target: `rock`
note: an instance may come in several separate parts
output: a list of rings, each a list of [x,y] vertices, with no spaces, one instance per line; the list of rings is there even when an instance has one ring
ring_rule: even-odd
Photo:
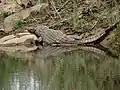
[[[29,9],[31,9],[31,12],[35,11],[36,12],[40,12],[48,6],[48,4],[44,3],[39,3],[41,4],[37,4]]]
[[[14,52],[27,52],[36,50],[38,47],[39,46],[35,46],[27,47],[24,45],[19,45],[21,46],[17,45],[19,46],[12,46],[0,47],[0,50],[6,51],[8,54],[9,55]]]
[[[36,43],[35,43],[38,39],[37,38],[34,34],[28,33],[17,33],[16,35],[12,34],[14,35],[9,35],[4,37],[0,39],[0,50],[6,51],[9,52],[21,51],[25,52],[37,49]]]
[[[20,20],[23,20],[27,18],[30,14],[30,9],[28,8],[24,10],[22,10],[22,11],[11,15],[5,18],[4,23],[4,29],[5,33],[7,33],[11,31],[13,31],[15,23],[16,22]]]
[[[33,11],[40,11],[42,9],[47,7],[47,4],[43,3],[36,5],[30,8],[25,8],[27,9],[22,10],[19,12],[13,14],[5,18],[4,23],[4,29],[5,33],[7,33],[11,31],[13,31],[15,22],[20,20],[24,20],[24,19],[28,18]]]
[[[21,10],[22,8],[17,4],[16,3],[14,0],[1,0],[0,7],[0,12],[5,12],[11,14],[15,12],[17,12]]]

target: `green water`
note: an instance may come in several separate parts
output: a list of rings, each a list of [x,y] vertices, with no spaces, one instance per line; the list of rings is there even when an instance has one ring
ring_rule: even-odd
[[[76,50],[77,51],[66,52],[56,56],[51,56],[44,58],[38,58],[37,60],[39,61],[32,60],[34,61],[26,60],[23,58],[10,57],[4,60],[0,60],[0,90],[119,90],[120,86],[120,60],[119,55],[116,59],[116,57],[112,57],[108,55],[106,55],[98,54],[86,51]]]

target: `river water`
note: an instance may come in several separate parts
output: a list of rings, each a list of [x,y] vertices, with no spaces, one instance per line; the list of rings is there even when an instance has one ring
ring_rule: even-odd
[[[6,60],[0,60],[0,90],[119,90],[120,88],[120,59],[119,55],[117,56],[113,55],[106,50],[101,51],[97,50],[90,50],[83,49],[85,50],[77,49],[70,49],[66,48],[66,50],[59,51],[59,47],[55,49],[51,48],[50,53],[45,53],[49,51],[43,51],[45,52],[37,51],[30,53],[32,54],[25,53],[20,56],[18,54],[14,56],[15,57],[11,56],[10,57],[5,59]]]

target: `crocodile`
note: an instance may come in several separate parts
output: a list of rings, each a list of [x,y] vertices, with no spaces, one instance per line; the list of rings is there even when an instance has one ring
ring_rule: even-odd
[[[68,35],[64,33],[60,30],[58,30],[50,29],[49,27],[42,25],[37,25],[34,27],[30,27],[26,29],[31,33],[33,33],[39,38],[40,36],[40,41],[42,36],[42,40],[43,44],[47,44],[55,46],[58,45],[56,46],[62,45],[66,45],[64,46],[69,45],[81,45],[96,44],[100,44],[109,34],[109,33],[115,29],[119,23],[118,21],[117,23],[116,23],[105,29],[101,29],[92,36],[90,36],[86,38],[85,38],[83,34],[79,36],[77,35]]]

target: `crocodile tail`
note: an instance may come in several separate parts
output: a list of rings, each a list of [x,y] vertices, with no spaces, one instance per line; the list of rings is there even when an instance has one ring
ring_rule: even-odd
[[[119,20],[118,22],[117,22],[111,26],[106,29],[105,28],[105,33],[99,38],[92,43],[96,44],[101,43],[110,33],[112,31],[117,28],[117,26],[120,22]]]

